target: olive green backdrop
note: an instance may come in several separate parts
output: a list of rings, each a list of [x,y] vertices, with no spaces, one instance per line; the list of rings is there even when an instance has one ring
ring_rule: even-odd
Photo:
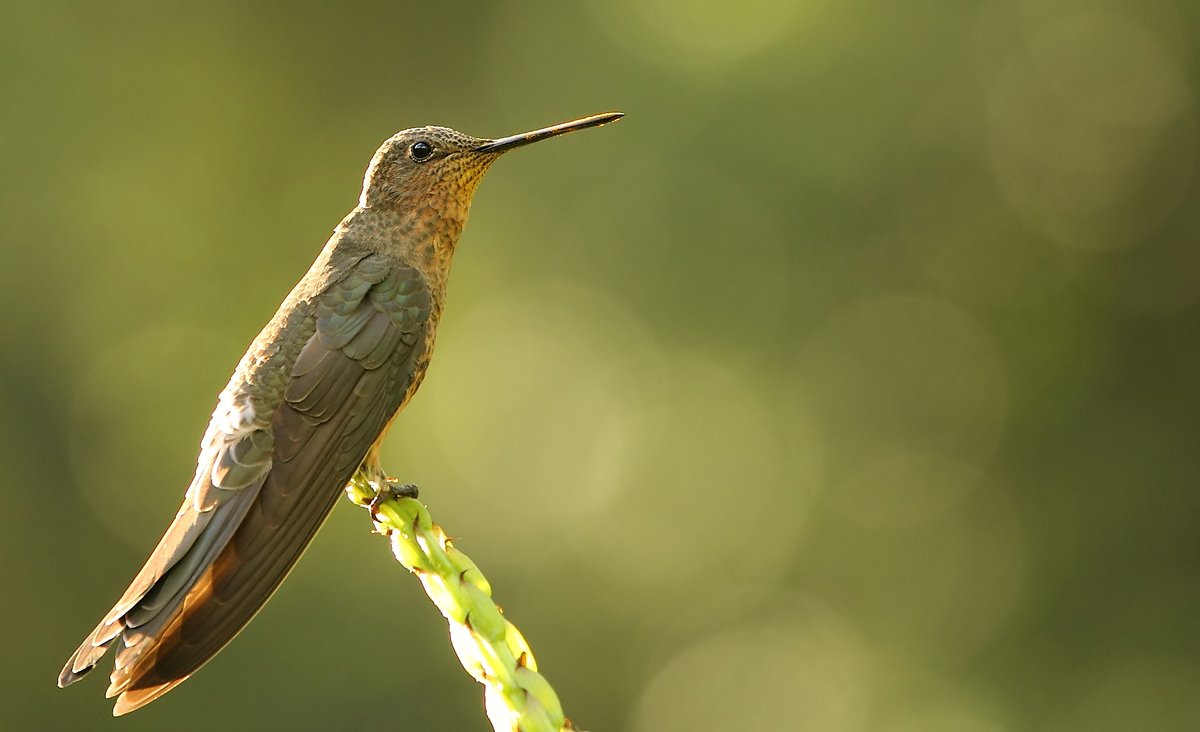
[[[0,675],[0,728],[22,730],[486,729],[479,688],[456,664],[442,619],[357,511],[341,505],[291,578],[250,628],[188,683],[147,709],[115,722],[102,695],[107,668],[67,692],[53,688],[59,666],[125,586],[178,506],[214,398],[242,352],[354,201],[375,146],[399,128],[435,122],[491,137],[615,108],[629,114],[620,124],[520,151],[488,174],[459,249],[437,355],[420,395],[392,432],[384,458],[479,563],[579,725],[595,730],[1168,730],[1200,728],[1200,232],[1197,88],[1200,6],[1188,0],[743,1],[725,8],[680,0],[610,0],[585,3],[9,3],[0,8],[0,430],[2,615],[8,641]]]

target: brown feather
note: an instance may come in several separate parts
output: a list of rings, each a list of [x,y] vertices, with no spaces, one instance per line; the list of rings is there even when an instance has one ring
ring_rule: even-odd
[[[236,635],[250,621],[279,586],[328,515],[344,487],[394,413],[403,405],[418,362],[418,349],[401,346],[379,369],[369,370],[341,350],[324,353],[305,377],[320,373],[333,383],[316,386],[323,396],[313,401],[313,390],[287,390],[297,401],[285,401],[276,411],[271,426],[276,446],[270,471],[234,535],[187,592],[180,609],[153,638],[140,638],[134,647],[118,654],[118,671],[114,672],[109,694],[120,694],[114,713],[123,715],[153,700],[190,676]],[[386,318],[387,328],[372,327],[370,336],[401,344],[397,324]],[[303,350],[325,349],[316,334]],[[377,318],[361,318],[354,312],[355,325],[362,329]],[[319,422],[312,419],[311,411],[317,411]],[[120,657],[129,652],[128,664]]]
[[[245,411],[236,373],[227,410],[219,405],[206,438],[195,481],[179,514],[121,601],[72,656],[59,678],[62,686],[86,675],[116,638],[122,639],[107,695],[119,696],[113,713],[121,715],[149,703],[186,679],[230,641],[257,613],[281,583],[322,524],[349,479],[411,393],[427,361],[425,329],[432,303],[422,275],[410,267],[381,268],[372,256],[353,266],[345,278],[319,295],[315,307],[296,307],[291,313],[316,320],[317,327],[289,360],[289,379],[279,385],[281,401],[266,423],[256,423],[256,410]],[[385,282],[389,298],[368,297]],[[261,350],[279,353],[269,342]]]

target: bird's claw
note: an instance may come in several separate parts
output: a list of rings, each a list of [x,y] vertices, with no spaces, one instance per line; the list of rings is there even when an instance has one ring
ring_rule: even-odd
[[[393,498],[417,498],[419,494],[418,486],[410,483],[402,484],[395,478],[386,478],[366,507],[374,520],[377,516],[378,510],[384,501]]]

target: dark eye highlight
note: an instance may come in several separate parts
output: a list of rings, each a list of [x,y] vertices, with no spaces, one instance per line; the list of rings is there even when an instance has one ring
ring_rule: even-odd
[[[416,162],[423,162],[431,158],[434,152],[433,146],[429,143],[425,141],[417,141],[411,145],[408,151],[409,157]]]

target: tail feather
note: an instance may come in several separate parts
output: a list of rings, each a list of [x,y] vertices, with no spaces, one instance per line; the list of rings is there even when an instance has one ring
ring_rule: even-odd
[[[57,684],[65,688],[89,673],[101,660],[116,639],[123,638],[125,645],[129,645],[131,628],[167,619],[183,600],[187,586],[229,539],[251,503],[258,486],[253,486],[254,490],[246,491],[231,500],[208,511],[197,511],[189,503],[185,503],[138,574],[117,603],[70,657],[60,673]]]
[[[317,444],[291,461],[278,461],[266,477],[252,505],[239,518],[237,529],[176,603],[178,609],[167,616],[160,615],[144,626],[127,628],[107,695],[119,697],[114,713],[120,715],[144,706],[172,689],[205,664],[244,628],[275,592],[317,532],[341,494],[340,487],[347,482],[362,456],[340,454],[338,442],[332,440]],[[276,417],[276,429],[288,427],[304,417],[285,405]],[[321,426],[335,433],[340,432],[347,411]],[[338,486],[338,490],[318,490],[316,486]],[[312,480],[318,485],[296,486]]]

